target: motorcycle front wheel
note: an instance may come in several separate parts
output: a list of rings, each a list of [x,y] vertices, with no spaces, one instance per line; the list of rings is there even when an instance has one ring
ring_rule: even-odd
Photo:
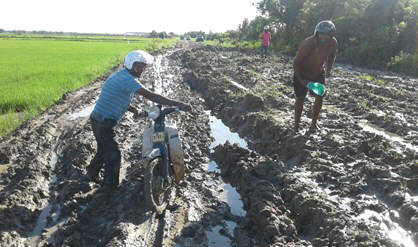
[[[163,213],[167,206],[169,198],[171,191],[170,187],[168,188],[164,188],[164,178],[162,172],[162,167],[163,163],[162,161],[162,157],[156,157],[149,162],[146,167],[144,177],[144,192],[146,200],[148,206],[159,215]]]

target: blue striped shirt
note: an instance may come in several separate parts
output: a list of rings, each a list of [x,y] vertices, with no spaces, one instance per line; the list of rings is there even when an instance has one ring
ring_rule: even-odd
[[[102,121],[105,119],[114,119],[117,123],[120,119],[128,109],[131,102],[133,96],[135,92],[141,88],[142,86],[136,78],[130,74],[126,68],[124,68],[113,74],[106,80],[102,88],[99,98],[91,115],[95,120]]]

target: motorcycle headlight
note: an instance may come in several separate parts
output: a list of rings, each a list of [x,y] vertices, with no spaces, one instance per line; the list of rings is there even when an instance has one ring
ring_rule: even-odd
[[[148,116],[152,119],[154,120],[158,118],[160,114],[160,110],[158,106],[153,106],[149,109],[148,114]]]

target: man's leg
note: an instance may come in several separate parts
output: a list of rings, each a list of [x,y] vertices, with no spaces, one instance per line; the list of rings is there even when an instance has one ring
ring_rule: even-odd
[[[119,184],[119,177],[121,161],[121,154],[119,150],[118,146],[116,142],[114,142],[107,146],[108,153],[104,155],[105,157],[105,171],[103,184],[104,186],[108,186],[112,189],[115,189]]]
[[[322,107],[323,97],[319,96],[315,96],[315,102],[314,104],[312,113],[313,115],[311,126],[313,128],[317,128],[317,119],[318,121],[320,111]]]
[[[312,121],[311,126],[309,131],[312,132],[313,132],[318,129],[317,120],[318,122],[320,112],[322,108],[322,105],[324,96],[320,97],[322,96],[315,95],[315,100],[314,105],[312,111]],[[325,71],[322,71],[322,72],[321,76],[315,81],[321,82],[321,83],[325,84]]]
[[[112,120],[104,120],[104,136],[103,155],[105,166],[105,171],[103,185],[108,186],[112,189],[114,189],[118,186],[119,182],[119,174],[121,159],[121,154],[118,145],[114,139],[115,135],[114,131],[114,127],[116,124],[116,122]]]
[[[89,180],[95,181],[97,182],[98,175],[100,171],[103,166],[104,161],[103,158],[103,143],[101,129],[101,124],[92,118],[90,121],[92,127],[93,133],[95,137],[97,145],[97,151],[94,157],[87,168],[87,175]]]
[[[301,115],[303,109],[303,105],[305,98],[307,94],[307,88],[301,85],[296,77],[296,75],[294,75],[293,78],[293,83],[294,91],[296,96],[295,105],[294,124],[294,128],[295,132],[298,132],[300,123]]]
[[[299,129],[301,114],[303,109],[303,105],[305,97],[305,96],[301,97],[296,97],[295,106],[294,123],[294,130],[297,132]]]

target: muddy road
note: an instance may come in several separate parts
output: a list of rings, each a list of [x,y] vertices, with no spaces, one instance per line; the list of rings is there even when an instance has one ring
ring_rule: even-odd
[[[185,152],[186,176],[173,193],[168,207],[163,216],[157,217],[144,203],[141,149],[143,128],[148,122],[144,119],[136,119],[128,112],[117,127],[117,137],[122,153],[121,183],[119,188],[111,194],[101,189],[100,185],[85,180],[86,167],[94,155],[95,144],[88,118],[106,75],[76,92],[66,94],[60,101],[37,118],[27,122],[13,133],[0,139],[0,246],[305,246],[417,246],[418,242],[418,118],[417,79],[337,66],[332,77],[327,83],[329,91],[325,99],[320,121],[321,130],[311,135],[304,134],[310,123],[309,110],[313,100],[311,96],[307,98],[301,124],[303,131],[297,134],[292,132],[294,95],[291,82],[292,76],[291,58],[276,56],[263,59],[254,52],[201,46],[193,47],[183,44],[156,54],[156,63],[146,71],[141,81],[146,87],[170,97],[187,102],[193,106],[192,112],[181,112],[172,117],[177,123]],[[151,103],[137,97],[132,104],[140,110],[146,110]]]

